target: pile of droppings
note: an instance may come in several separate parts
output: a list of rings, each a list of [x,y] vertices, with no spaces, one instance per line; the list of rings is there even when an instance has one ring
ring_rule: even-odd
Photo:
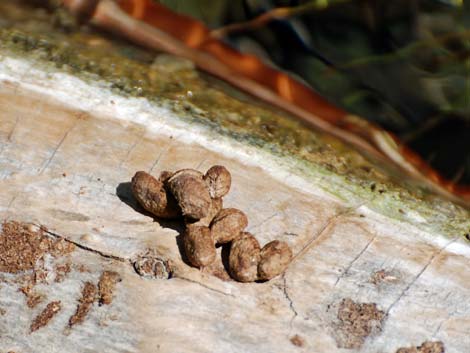
[[[396,353],[444,353],[445,351],[443,343],[438,341],[433,342],[429,341],[427,341],[418,347],[405,348],[401,348],[396,351]]]
[[[381,330],[382,322],[385,316],[384,312],[378,309],[376,303],[357,303],[348,298],[342,300],[339,306],[337,317],[339,321],[336,328],[336,338],[338,347],[349,349],[359,349],[362,345],[368,336]]]
[[[167,219],[180,219],[184,221],[185,229],[183,236],[183,243],[186,257],[193,266],[203,269],[210,267],[216,261],[216,245],[230,244],[229,265],[229,270],[231,277],[240,282],[252,282],[258,280],[269,280],[283,273],[292,259],[292,252],[287,243],[275,240],[267,244],[262,248],[256,238],[251,234],[244,231],[248,224],[248,218],[243,212],[235,208],[223,208],[223,197],[229,192],[231,185],[231,175],[225,167],[217,165],[210,168],[205,174],[193,169],[184,169],[174,172],[162,171],[158,179],[147,173],[142,171],[137,172],[132,179],[132,189],[134,196],[143,208],[157,217]]]

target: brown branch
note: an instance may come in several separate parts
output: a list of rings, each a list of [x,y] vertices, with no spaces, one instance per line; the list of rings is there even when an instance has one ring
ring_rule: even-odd
[[[293,7],[281,7],[270,10],[248,21],[230,24],[211,31],[210,35],[215,38],[222,38],[231,33],[256,29],[274,20],[285,19],[299,15],[311,11],[325,9],[331,5],[327,2],[314,0],[305,4]],[[332,2],[336,4],[340,2],[349,1],[347,0],[338,0]]]

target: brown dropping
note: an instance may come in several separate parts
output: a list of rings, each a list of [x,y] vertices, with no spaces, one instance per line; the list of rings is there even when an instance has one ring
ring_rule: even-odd
[[[191,169],[184,169],[177,172],[166,182],[181,209],[184,216],[196,220],[198,220],[207,216],[211,203],[211,199],[208,188],[203,179],[202,173]]]
[[[186,223],[201,226],[209,227],[209,226],[215,217],[223,207],[223,202],[222,198],[215,198],[217,199],[212,199],[211,202],[208,213],[205,217],[195,221],[190,218],[186,218]]]
[[[82,291],[82,296],[79,300],[79,304],[78,305],[75,313],[70,317],[69,322],[69,326],[71,327],[75,325],[83,322],[87,314],[90,310],[92,306],[96,296],[97,292],[96,286],[90,282],[86,282]]]
[[[241,233],[246,227],[248,224],[248,220],[245,214],[241,211],[237,209],[233,208],[227,208],[221,210],[215,217],[212,222],[211,227],[212,236],[217,243],[221,244],[230,242],[239,237]]]
[[[243,282],[254,282],[257,278],[257,270],[260,257],[260,245],[254,236],[248,232],[244,232],[240,237],[232,242],[229,258],[229,267],[231,276],[238,281]]]
[[[271,279],[280,274],[284,272],[286,268],[292,260],[292,252],[290,248],[286,242],[275,240],[265,245],[261,250],[260,255],[261,258],[258,267],[258,275],[260,280],[267,280]]]
[[[204,176],[204,180],[209,188],[210,196],[213,198],[220,198],[224,196],[229,192],[231,185],[231,175],[229,171],[224,167],[219,165],[215,165],[208,170]]]
[[[137,273],[141,276],[145,278],[160,279],[169,279],[172,274],[172,269],[171,262],[160,257],[157,252],[152,250],[148,250],[147,252],[137,258],[133,263],[134,268]]]
[[[398,349],[395,353],[444,353],[445,351],[444,345],[442,342],[438,341],[426,341],[421,345],[417,347],[403,348]]]
[[[165,184],[168,180],[169,179],[174,175],[174,172],[168,171],[162,171],[158,179],[161,182]]]
[[[297,334],[290,338],[291,343],[296,346],[299,347],[304,347],[305,343],[305,341],[302,337]]]
[[[98,283],[99,295],[99,303],[100,305],[104,304],[107,305],[111,303],[113,299],[113,295],[116,283],[121,281],[121,276],[117,272],[111,271],[104,271],[102,274]]]
[[[216,255],[215,243],[214,242],[208,227],[193,225],[187,225],[183,239],[186,256],[192,265],[198,267],[202,267],[207,266],[214,262]]]
[[[142,207],[149,212],[160,218],[172,219],[180,217],[181,213],[173,197],[164,187],[163,183],[144,171],[138,171],[133,177],[131,182],[133,194],[134,196]]]
[[[61,309],[61,301],[53,301],[55,302],[50,302],[46,307],[33,321],[30,327],[30,331],[33,332],[44,326],[46,326],[49,322]]]
[[[205,266],[202,270],[202,272],[218,278],[223,281],[232,281],[232,279],[227,271],[227,270],[224,265],[224,259],[220,256],[216,256],[215,261],[210,264],[211,265]]]

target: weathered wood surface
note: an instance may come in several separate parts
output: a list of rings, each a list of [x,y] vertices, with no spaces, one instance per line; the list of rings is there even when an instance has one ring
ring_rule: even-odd
[[[447,352],[468,352],[470,345],[470,273],[468,269],[470,249],[459,234],[451,237],[428,231],[417,213],[407,222],[401,222],[370,210],[359,198],[350,203],[328,194],[312,180],[282,164],[280,159],[178,119],[174,114],[143,99],[118,97],[107,90],[64,74],[46,73],[20,60],[4,58],[0,64],[0,218],[47,226],[51,235],[61,236],[80,246],[70,256],[72,269],[62,282],[46,281],[35,288],[45,299],[31,310],[13,274],[2,274],[0,285],[0,350],[19,352],[372,352],[394,353],[400,347],[418,346],[425,341],[442,341]],[[214,164],[223,164],[232,172],[233,187],[224,204],[244,210],[249,218],[248,230],[256,235],[262,244],[274,239],[287,240],[297,256],[284,275],[265,283],[244,284],[222,279],[189,266],[183,261],[178,245],[179,225],[160,222],[139,211],[129,191],[128,182],[136,170],[154,172],[190,167],[203,171]],[[123,280],[116,284],[113,303],[101,306],[94,304],[82,323],[69,328],[67,322],[74,313],[85,281],[96,283],[104,270],[117,271]],[[349,298],[356,303],[375,303],[382,322],[364,322],[376,328],[367,336],[361,326],[348,325],[338,314],[343,300]],[[139,276],[133,268],[134,261],[150,251],[150,256],[170,261],[173,272],[172,279],[150,279]],[[31,321],[51,302],[61,300],[62,310],[45,326],[30,334]]]

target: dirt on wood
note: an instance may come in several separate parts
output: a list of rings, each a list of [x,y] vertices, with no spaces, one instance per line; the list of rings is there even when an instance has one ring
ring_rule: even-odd
[[[171,265],[169,261],[159,257],[157,253],[149,249],[146,253],[140,256],[133,262],[133,266],[136,272],[141,276],[145,278],[154,279],[167,279],[171,277],[172,270]]]
[[[64,264],[59,264],[55,266],[55,273],[56,275],[54,281],[58,283],[62,282],[64,280],[68,273],[70,273],[72,269],[71,263],[68,262]]]
[[[95,299],[96,298],[97,290],[96,286],[90,282],[86,282],[82,291],[82,295],[79,301],[75,314],[70,317],[69,322],[69,326],[71,327],[78,323],[82,323],[90,310]]]
[[[49,303],[46,307],[33,321],[30,327],[31,332],[33,332],[37,330],[42,327],[46,326],[49,322],[61,309],[61,302],[59,301],[54,301]]]
[[[121,281],[121,277],[117,272],[111,271],[104,271],[101,276],[98,284],[99,294],[99,304],[102,305],[104,304],[107,305],[111,303],[113,299],[113,295],[116,283]]]
[[[64,239],[57,239],[47,236],[42,228],[35,230],[33,226],[13,221],[9,221],[2,224],[2,230],[0,238],[0,272],[6,272],[15,274],[21,272],[31,270],[37,270],[38,262],[48,253],[55,257],[67,254],[74,250],[74,245],[65,241]]]
[[[373,333],[377,333],[381,330],[382,322],[385,316],[384,312],[378,309],[376,303],[358,303],[348,298],[342,300],[339,306],[337,318],[339,320],[336,326],[336,338],[338,347],[350,349],[359,349],[362,345],[367,337]]]
[[[31,282],[27,282],[26,284],[19,289],[26,297],[27,298],[27,302],[26,303],[29,308],[34,308],[44,300],[44,295],[41,294],[37,292],[33,289],[33,283]]]
[[[305,340],[300,336],[296,334],[290,338],[291,343],[296,346],[299,347],[304,347],[305,343]]]
[[[398,277],[393,273],[391,271],[387,271],[383,269],[380,270],[373,273],[369,280],[372,284],[377,285],[384,283],[393,283],[398,281]]]

